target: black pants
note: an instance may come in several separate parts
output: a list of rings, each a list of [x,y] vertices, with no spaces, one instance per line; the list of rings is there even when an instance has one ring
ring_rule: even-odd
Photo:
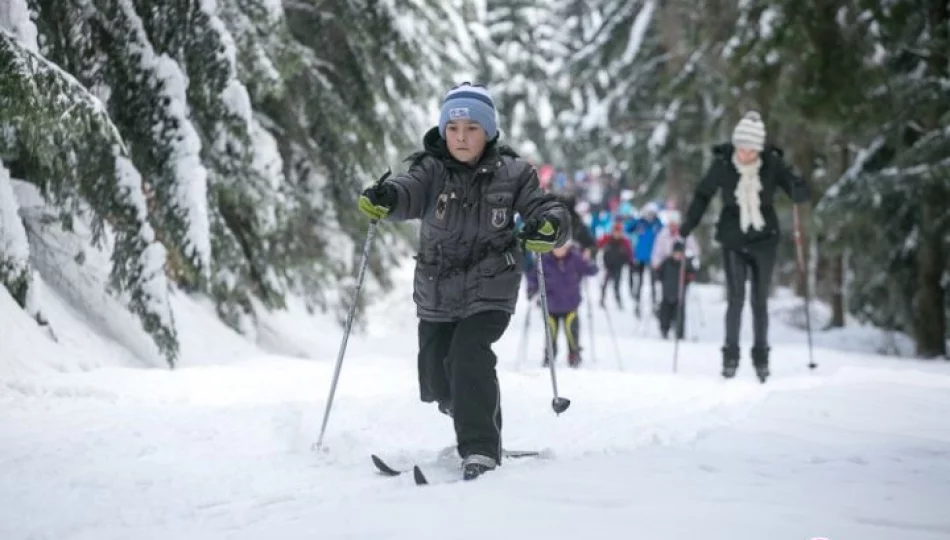
[[[620,289],[620,284],[623,266],[614,268],[608,267],[606,270],[604,280],[601,289],[601,303],[603,306],[605,299],[606,291],[610,283],[612,283],[615,296],[618,305],[622,304]]]
[[[500,311],[485,311],[455,322],[436,322],[420,320],[418,329],[419,339],[418,367],[421,399],[425,402],[451,402],[459,454],[463,457],[473,454],[480,454],[500,461],[501,447],[500,434],[502,425],[499,386],[495,369],[497,358],[491,347],[504,333],[510,321],[510,314]]]
[[[645,272],[649,272],[650,276],[650,299],[652,303],[656,303],[656,277],[649,265],[649,261],[637,261],[630,266],[629,280],[629,284],[633,298],[638,304],[640,301],[642,286]],[[634,287],[634,277],[635,273],[638,278]]]
[[[579,352],[579,318],[576,310],[563,314],[557,314],[551,313],[548,317],[548,322],[551,332],[553,347],[552,358],[557,355],[559,331],[563,324],[569,352],[573,354]]]
[[[724,249],[723,256],[727,290],[726,333],[724,350],[727,356],[733,356],[737,361],[739,350],[739,336],[742,310],[745,299],[745,283],[748,278],[751,282],[751,293],[750,304],[753,320],[754,349],[763,349],[768,347],[768,301],[769,287],[777,253],[777,244],[768,243],[751,246],[740,250]]]
[[[683,298],[683,303],[681,307],[678,320],[677,317],[677,298],[671,300],[664,298],[659,307],[659,321],[661,334],[666,337],[676,318],[677,326],[676,332],[679,339],[684,339],[685,319],[686,312],[685,307],[686,297],[684,293]]]

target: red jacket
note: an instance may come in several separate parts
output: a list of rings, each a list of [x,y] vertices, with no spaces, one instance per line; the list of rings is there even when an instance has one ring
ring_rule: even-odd
[[[633,264],[634,253],[632,244],[626,236],[619,238],[614,238],[611,234],[603,235],[597,242],[597,250],[603,252],[604,267],[612,269],[616,269],[628,264]]]

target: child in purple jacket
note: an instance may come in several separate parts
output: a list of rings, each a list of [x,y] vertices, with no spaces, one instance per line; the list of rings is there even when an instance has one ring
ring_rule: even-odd
[[[563,324],[569,350],[568,362],[571,367],[578,367],[581,361],[579,353],[579,321],[577,312],[581,299],[581,285],[583,277],[595,275],[598,270],[596,265],[587,259],[570,243],[569,243],[541,256],[545,278],[545,288],[549,313],[547,321],[552,331],[554,347],[551,357],[556,356],[559,327]],[[533,299],[538,291],[537,271],[528,272],[528,299]],[[547,365],[548,354],[545,354],[543,365]]]

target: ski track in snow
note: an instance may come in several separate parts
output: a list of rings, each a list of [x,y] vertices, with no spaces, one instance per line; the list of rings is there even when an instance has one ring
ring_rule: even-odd
[[[314,451],[336,354],[317,362],[266,355],[225,365],[204,365],[174,371],[113,368],[85,373],[0,378],[0,539],[223,538],[250,539],[638,538],[943,539],[950,537],[950,516],[943,507],[950,493],[950,365],[891,358],[823,346],[815,351],[819,370],[809,372],[804,334],[773,320],[773,378],[764,386],[755,381],[745,345],[738,378],[726,382],[718,377],[722,312],[721,289],[698,286],[690,298],[690,338],[681,343],[679,373],[671,374],[672,342],[659,340],[652,316],[640,323],[607,303],[624,357],[620,372],[604,312],[595,309],[596,356],[591,358],[587,307],[580,309],[586,366],[576,371],[565,368],[562,336],[558,375],[560,392],[574,403],[560,417],[551,412],[549,371],[540,367],[542,327],[534,309],[526,358],[519,358],[526,305],[523,300],[504,339],[498,344],[506,448],[549,450],[554,458],[515,460],[476,482],[415,487],[409,474],[389,479],[376,474],[368,455],[377,452],[396,465],[429,461],[454,440],[450,420],[417,399],[415,364],[415,318],[406,290],[371,309],[370,335],[351,339],[323,450]],[[334,328],[326,333],[334,351],[341,333]]]

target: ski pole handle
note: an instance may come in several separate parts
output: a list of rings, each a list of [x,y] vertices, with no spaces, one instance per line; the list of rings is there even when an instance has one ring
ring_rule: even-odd
[[[381,187],[385,181],[393,174],[391,168],[387,168],[387,171],[381,175],[373,185],[374,189]],[[379,223],[379,219],[371,219],[371,224],[375,225]]]

